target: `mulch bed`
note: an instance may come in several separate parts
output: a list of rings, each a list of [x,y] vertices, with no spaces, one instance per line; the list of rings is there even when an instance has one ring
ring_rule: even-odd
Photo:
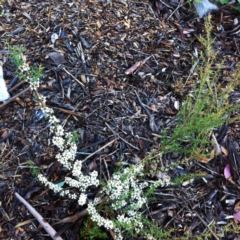
[[[198,19],[187,3],[181,6],[171,1],[136,1],[132,0],[100,1],[4,1],[5,16],[0,17],[0,56],[4,63],[4,76],[12,97],[29,87],[16,77],[16,68],[9,57],[6,44],[24,46],[26,50],[25,54],[30,65],[43,67],[45,76],[41,80],[39,92],[47,97],[47,105],[54,109],[55,114],[64,124],[66,131],[77,131],[80,137],[78,141],[78,159],[84,160],[84,171],[98,170],[100,179],[104,180],[120,165],[128,166],[145,157],[154,150],[158,154],[161,137],[161,130],[174,124],[178,113],[177,105],[181,104],[196,78],[197,72],[190,73],[193,53],[196,48],[200,52],[203,48],[199,41],[199,36],[204,33],[204,19]],[[14,196],[15,191],[25,198],[58,231],[65,229],[61,236],[64,239],[80,239],[79,232],[82,225],[82,220],[71,223],[53,225],[60,220],[73,215],[82,209],[73,201],[59,197],[38,183],[29,168],[28,159],[37,165],[52,181],[61,182],[68,173],[55,159],[57,151],[51,144],[48,126],[37,102],[29,90],[11,102],[0,108],[0,239],[49,239],[45,231]],[[228,151],[228,157],[219,156],[207,163],[192,162],[167,172],[173,178],[185,173],[206,172],[205,180],[199,179],[183,185],[163,187],[156,192],[156,202],[149,204],[149,215],[164,229],[175,228],[172,238],[179,238],[185,234],[190,234],[186,239],[210,231],[214,240],[226,224],[235,220],[224,218],[233,214],[239,195],[238,187],[227,182],[223,176],[223,170],[227,163],[233,164],[233,179],[238,185],[239,181],[238,166],[240,162],[239,152],[240,148],[239,122],[215,130],[219,144],[224,146]],[[232,5],[223,7],[214,13],[212,19],[214,42],[212,48],[218,52],[224,62],[219,81],[227,85],[240,58],[240,34],[239,13]],[[183,157],[170,153],[163,156],[162,165],[171,163]],[[224,232],[221,239],[238,239],[239,234],[232,232]],[[232,94],[230,100],[239,104],[240,92],[238,88]],[[59,37],[54,43],[54,32]],[[211,223],[215,226],[210,229]]]

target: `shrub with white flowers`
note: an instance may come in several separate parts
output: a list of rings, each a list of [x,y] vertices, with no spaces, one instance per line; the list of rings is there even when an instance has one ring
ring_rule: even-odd
[[[18,68],[21,76],[25,75],[24,80],[28,81],[32,90],[35,90],[38,99],[45,114],[50,124],[50,131],[52,135],[52,143],[59,149],[59,153],[56,155],[56,159],[65,167],[72,172],[72,177],[65,177],[65,183],[71,187],[79,190],[74,192],[68,189],[67,190],[60,186],[51,182],[42,174],[38,174],[38,180],[50,189],[61,196],[65,196],[78,201],[79,206],[87,205],[87,211],[91,217],[92,221],[96,222],[98,226],[102,226],[115,232],[115,240],[123,240],[122,231],[130,230],[134,234],[140,233],[148,239],[156,239],[147,232],[141,220],[142,218],[140,210],[147,201],[146,197],[144,195],[142,191],[150,185],[146,182],[142,182],[139,180],[143,175],[144,165],[140,163],[140,164],[127,168],[123,169],[116,173],[114,173],[112,177],[101,190],[98,196],[101,196],[92,201],[88,199],[86,191],[91,186],[99,187],[98,173],[97,171],[93,171],[88,174],[83,174],[82,169],[82,161],[76,159],[77,146],[73,134],[68,132],[66,133],[60,121],[54,115],[53,109],[46,106],[46,100],[44,96],[40,95],[37,91],[39,84],[39,78],[34,76],[34,72],[38,72],[36,70],[32,71],[27,62],[25,56],[21,53],[18,57]],[[101,206],[101,200],[104,199],[104,204],[109,207],[112,212],[111,219],[107,219],[101,215],[97,209]],[[155,188],[163,183],[161,182],[155,182]]]

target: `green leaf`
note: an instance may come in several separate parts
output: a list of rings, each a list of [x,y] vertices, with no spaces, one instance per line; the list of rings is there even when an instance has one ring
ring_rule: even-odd
[[[228,4],[230,2],[227,0],[221,0],[219,1],[223,4]]]

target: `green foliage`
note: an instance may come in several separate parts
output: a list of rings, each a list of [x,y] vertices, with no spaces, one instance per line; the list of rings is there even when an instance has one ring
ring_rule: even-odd
[[[165,230],[161,229],[154,221],[153,219],[150,220],[142,217],[142,224],[143,222],[144,226],[148,226],[144,229],[142,229],[142,235],[145,236],[146,239],[150,239],[146,237],[148,236],[149,233],[149,236],[153,236],[156,239],[171,239],[171,235],[174,231],[175,233],[175,229],[171,229]],[[144,233],[148,232],[147,233],[147,234]]]
[[[78,134],[77,130],[75,130],[72,132],[72,136],[71,137],[67,137],[65,140],[65,144],[64,144],[65,146],[68,142],[72,142],[72,143],[76,144],[79,138],[79,134]]]
[[[188,174],[177,177],[171,181],[173,183],[177,185],[178,185],[185,181],[197,178],[199,178],[203,177],[207,174],[203,173],[191,173],[193,174]]]
[[[214,2],[220,2],[222,4],[229,4],[229,0],[217,0]],[[198,3],[202,2],[202,0],[194,0]],[[238,3],[240,3],[240,0],[238,0]]]
[[[38,82],[40,78],[44,77],[43,70],[44,69],[40,66],[36,67],[30,67],[29,74],[30,79],[31,77],[31,81],[36,82]]]
[[[114,222],[117,227],[125,230],[125,238],[123,239],[136,239],[138,235],[139,236],[143,237],[145,239],[152,239],[153,236],[155,240],[156,239],[169,239],[171,236],[172,232],[174,232],[174,229],[170,229],[166,230],[161,229],[154,221],[154,219],[149,219],[142,216],[140,217],[139,218],[139,222],[141,222],[143,226],[143,228],[139,229],[136,233],[136,228],[137,226],[135,222],[134,224],[134,221],[130,223],[121,222],[117,221]]]
[[[145,194],[147,199],[149,200],[147,201],[153,201],[157,198],[154,196],[154,194],[157,188],[157,186],[153,186],[155,185],[154,184],[150,185],[149,189],[148,187]]]
[[[18,68],[24,65],[25,62],[23,58],[23,54],[26,50],[26,48],[21,46],[10,46],[10,44],[9,42],[5,42],[5,44],[7,47],[9,51],[11,56],[12,56],[12,60],[13,62],[16,66]],[[18,76],[23,80],[28,80],[27,78],[31,79],[31,82],[37,83],[38,82],[40,78],[44,76],[43,72],[43,68],[41,66],[35,67],[33,67],[31,66],[28,71],[28,75],[27,75],[19,70],[17,72]]]
[[[228,4],[230,2],[227,0],[220,0],[221,4]]]
[[[79,138],[79,135],[77,131],[76,130],[74,131],[73,132],[72,142],[76,144]]]
[[[98,225],[89,218],[85,221],[83,229],[80,230],[80,238],[83,240],[101,240],[108,239],[108,237],[107,233],[102,230]]]
[[[222,4],[229,4],[230,1],[228,0],[218,0],[218,2],[220,2]],[[240,0],[236,0],[238,1],[239,4],[240,2]]]
[[[1,0],[0,3],[0,10],[1,8],[0,13],[0,17],[4,17],[5,16],[5,12],[3,8],[3,4]]]
[[[30,168],[31,173],[36,177],[40,174],[40,169],[36,166],[35,165],[31,160],[28,160],[27,162]]]
[[[22,55],[26,50],[26,48],[19,46],[10,46],[10,45],[7,41],[6,44],[7,45],[9,52],[10,50],[10,54],[12,57],[12,59],[14,63],[17,66],[15,67],[19,67],[23,65],[24,63],[23,58],[22,60]]]
[[[218,226],[214,220],[207,230],[206,231],[197,236],[192,234],[188,232],[185,232],[184,235],[185,237],[178,238],[174,238],[174,239],[178,240],[183,240],[194,239],[198,240],[215,239],[226,239],[227,236],[229,236],[229,234],[233,236],[233,238],[238,236],[238,235],[240,231],[240,226],[232,221],[231,221],[227,224],[223,226]],[[215,237],[213,237],[213,235],[211,231],[209,230],[211,230],[215,233]]]
[[[5,11],[3,10],[2,9],[0,13],[0,17],[6,16],[5,15]]]
[[[192,92],[188,94],[180,110],[177,121],[177,126],[170,133],[170,137],[167,129],[164,129],[161,144],[163,153],[172,152],[188,155],[192,159],[200,155],[206,157],[210,157],[209,147],[211,144],[211,139],[212,131],[217,128],[230,121],[231,121],[231,114],[237,107],[229,103],[228,98],[232,90],[237,86],[240,73],[240,69],[239,68],[234,78],[227,87],[223,88],[217,81],[221,65],[219,66],[217,71],[213,71],[212,68],[216,61],[217,53],[213,53],[211,45],[212,46],[211,32],[212,28],[210,23],[210,19],[205,23],[206,37],[200,37],[200,40],[206,51],[201,53],[201,64],[198,68],[199,77],[193,88]]]

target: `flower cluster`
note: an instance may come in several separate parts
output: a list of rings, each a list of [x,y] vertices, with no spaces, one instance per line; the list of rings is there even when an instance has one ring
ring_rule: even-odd
[[[30,83],[30,86],[32,90],[37,90],[39,86],[39,81],[31,81],[31,78],[27,77],[26,80],[26,81]]]
[[[27,73],[30,69],[29,65],[26,61],[26,56],[22,54],[18,57],[22,60],[21,63],[22,61],[22,65],[18,67],[20,71],[26,73],[27,76]]]
[[[30,71],[31,69],[29,65],[26,60],[26,56],[22,54],[19,57],[22,63],[23,64],[18,67],[18,68],[22,76],[24,76],[25,81],[27,81],[29,83],[32,90],[37,90],[39,86],[39,78],[37,77],[38,78],[33,78],[33,76],[31,76],[31,71]]]
[[[151,240],[157,240],[157,239],[150,235],[151,234],[146,234],[146,239]]]
[[[134,230],[137,234],[143,229],[143,225],[141,220],[141,216],[139,213],[139,211],[147,201],[143,194],[143,189],[148,187],[148,183],[138,181],[139,177],[143,175],[144,166],[142,163],[137,165],[123,169],[122,172],[114,173],[111,179],[107,182],[107,186],[102,189],[101,194],[107,196],[109,200],[108,204],[118,213],[116,227],[115,225],[114,231],[116,235],[116,239],[120,240],[123,239],[122,234],[122,230]],[[94,203],[96,206],[100,199],[95,199]]]
[[[68,184],[68,185],[73,187],[76,186],[83,191],[87,191],[86,190],[88,187],[93,185],[98,186],[99,184],[99,180],[97,179],[98,175],[97,171],[94,171],[92,172],[88,175],[83,175],[81,168],[82,168],[82,162],[80,161],[75,161],[74,165],[73,166],[72,175],[76,178],[74,179],[67,177],[65,179]],[[76,179],[78,180],[75,180]]]
[[[44,95],[40,95],[39,94],[38,99],[44,106],[46,102],[46,97],[42,96]]]
[[[72,177],[65,177],[65,183],[72,187],[79,189],[80,195],[75,193],[71,193],[69,190],[65,190],[57,186],[57,192],[60,192],[60,195],[66,195],[72,199],[78,199],[79,205],[83,205],[87,203],[87,198],[86,191],[88,187],[94,185],[99,186],[98,174],[95,170],[88,175],[84,175],[82,172],[82,162],[75,159],[77,150],[77,145],[73,142],[73,133],[65,133],[63,128],[59,121],[53,114],[52,109],[45,107],[41,109],[45,112],[46,116],[51,124],[50,131],[53,135],[52,142],[55,146],[59,148],[60,152],[56,155],[56,159],[67,168],[72,171]],[[55,184],[51,184],[47,179],[42,176],[38,179],[52,190],[56,191]]]
[[[41,182],[50,189],[54,191],[54,192],[58,192],[62,191],[62,188],[59,186],[55,184],[54,184],[46,179],[46,177],[45,177],[41,174],[39,174],[38,177],[39,181]]]
[[[43,106],[42,110],[45,112],[46,116],[47,117],[51,117],[49,116],[53,115],[54,112],[53,109],[49,108],[45,106]]]
[[[111,200],[114,200],[112,204],[112,207],[116,210],[123,207],[128,204],[129,200],[133,209],[139,210],[146,201],[145,197],[143,197],[143,194],[142,189],[147,187],[148,183],[146,182],[142,183],[138,183],[136,177],[142,174],[143,170],[143,166],[144,165],[140,164],[130,168],[128,168],[124,169],[122,174],[116,173],[118,174],[113,174],[112,179],[108,181],[107,187],[106,187],[102,190],[108,195]],[[128,199],[128,201],[125,200]]]
[[[91,215],[91,219],[97,223],[99,227],[103,226],[107,229],[113,229],[114,227],[114,223],[110,220],[106,219],[99,215],[93,203],[89,202],[88,205],[88,206],[87,210],[90,215]]]

